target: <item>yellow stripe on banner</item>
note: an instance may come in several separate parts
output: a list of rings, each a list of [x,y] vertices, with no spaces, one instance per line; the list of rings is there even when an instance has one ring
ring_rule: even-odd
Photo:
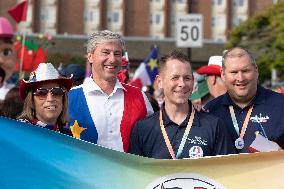
[[[140,166],[148,166],[155,167],[156,171],[160,166],[163,173],[160,172],[160,174],[165,175],[169,175],[175,173],[195,173],[204,176],[208,177],[223,185],[225,188],[232,189],[252,189],[250,188],[265,189],[269,188],[278,189],[284,189],[284,183],[283,181],[284,177],[284,151],[280,151],[276,152],[266,152],[250,154],[246,154],[232,155],[217,157],[211,157],[196,159],[192,159],[188,160],[184,159],[176,161],[170,160],[166,160],[154,161],[151,163],[146,163]]]

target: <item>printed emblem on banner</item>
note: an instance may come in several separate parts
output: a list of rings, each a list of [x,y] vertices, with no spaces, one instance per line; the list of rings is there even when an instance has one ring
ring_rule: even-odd
[[[198,158],[203,157],[203,151],[201,147],[199,146],[194,146],[190,148],[189,151],[189,157],[192,158]]]
[[[225,189],[225,187],[208,177],[193,173],[177,173],[169,175],[168,175],[157,179],[146,187],[145,189],[196,189]]]

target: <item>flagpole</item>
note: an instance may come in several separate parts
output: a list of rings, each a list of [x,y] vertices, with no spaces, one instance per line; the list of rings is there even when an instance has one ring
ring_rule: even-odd
[[[21,53],[20,64],[20,68],[19,79],[23,79],[24,78],[23,67],[24,51],[24,46],[26,38],[26,27],[25,25],[26,21],[24,22],[23,33],[23,38],[21,46]]]
[[[22,46],[21,50],[21,54],[20,67],[19,79],[23,79],[24,78],[23,65],[24,55],[24,51],[26,36],[26,24],[27,22],[25,18],[23,26],[23,38],[21,48]],[[29,1],[31,0],[26,0],[27,4],[26,13],[27,16]]]
[[[17,23],[18,24],[23,21],[24,21],[23,28],[23,38],[21,48],[20,66],[19,75],[19,79],[22,79],[24,75],[23,74],[23,66],[24,50],[24,46],[26,38],[26,24],[27,10],[29,2],[29,0],[25,0],[18,4],[14,7],[8,10],[8,12]]]

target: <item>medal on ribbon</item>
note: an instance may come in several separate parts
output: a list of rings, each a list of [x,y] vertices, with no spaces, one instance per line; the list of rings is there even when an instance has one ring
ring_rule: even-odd
[[[245,144],[244,141],[244,135],[245,135],[249,120],[253,109],[253,104],[249,109],[245,118],[241,131],[240,135],[239,132],[239,128],[234,111],[233,106],[229,106],[229,108],[233,124],[237,134],[239,135],[239,139],[238,137],[235,141],[235,147],[239,150],[243,149]]]
[[[241,138],[237,138],[235,141],[235,147],[240,150],[244,148],[244,140]]]

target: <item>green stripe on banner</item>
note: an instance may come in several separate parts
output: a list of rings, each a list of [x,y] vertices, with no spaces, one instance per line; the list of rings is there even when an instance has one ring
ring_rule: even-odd
[[[186,189],[237,188],[284,188],[283,178],[284,172],[284,151],[278,152],[236,155],[217,157],[210,157],[195,159],[173,160],[156,160],[123,153],[112,150],[45,129],[28,124],[0,117],[0,188],[39,188],[43,189],[48,188],[66,188],[128,189],[144,189],[179,188]]]

